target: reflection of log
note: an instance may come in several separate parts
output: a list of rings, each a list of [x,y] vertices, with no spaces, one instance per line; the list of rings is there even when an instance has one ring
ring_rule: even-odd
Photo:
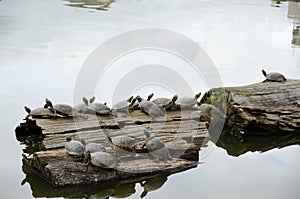
[[[38,173],[52,184],[57,186],[89,184],[119,180],[123,180],[148,176],[148,177],[164,175],[185,170],[197,166],[199,148],[207,141],[208,133],[204,122],[199,122],[199,111],[195,110],[191,110],[183,112],[177,111],[168,112],[166,117],[162,118],[157,118],[156,122],[151,122],[150,118],[140,111],[134,111],[129,117],[126,115],[121,115],[117,118],[99,117],[91,115],[87,121],[79,120],[75,121],[67,118],[49,119],[35,119],[36,125],[42,129],[41,133],[44,138],[42,142],[43,150],[34,153],[33,158],[28,159],[24,159],[24,163],[32,168]],[[174,160],[157,162],[149,158],[143,149],[135,156],[130,152],[126,152],[118,153],[118,165],[116,169],[106,170],[91,165],[86,167],[82,159],[69,156],[64,149],[66,135],[74,135],[79,139],[83,138],[87,142],[97,142],[103,144],[106,148],[108,152],[113,153],[113,149],[108,143],[103,131],[106,131],[112,137],[117,135],[126,134],[137,139],[139,149],[145,142],[145,135],[142,133],[146,126],[152,128],[151,132],[164,141]],[[37,129],[32,126],[32,122],[28,120],[16,128],[17,135],[22,134],[22,131],[32,128]],[[30,124],[30,127],[26,126],[26,122]]]
[[[253,152],[263,152],[276,148],[282,148],[287,146],[296,145],[300,145],[300,134],[273,135],[267,136],[247,136],[242,138],[244,139],[238,139],[231,136],[227,134],[223,134],[220,138],[216,144],[218,146],[225,149],[229,155],[235,156],[239,156],[250,151]]]
[[[246,133],[255,135],[272,134],[287,132],[300,132],[300,108],[296,106],[300,99],[300,80],[288,80],[283,83],[274,82],[258,83],[251,85],[239,87],[235,87],[215,88],[206,93],[206,94],[202,100],[202,102],[212,103],[224,110],[226,110],[226,130],[234,134],[244,130]]]

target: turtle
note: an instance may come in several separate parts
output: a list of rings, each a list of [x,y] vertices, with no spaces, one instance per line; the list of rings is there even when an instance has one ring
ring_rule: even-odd
[[[146,129],[144,130],[144,134],[146,137],[146,142],[144,146],[146,148],[150,155],[154,157],[156,161],[163,160],[163,161],[168,160],[172,160],[172,158],[167,148],[166,148],[164,143],[160,139],[156,137],[150,136],[150,132]]]
[[[139,103],[137,99],[133,106],[133,109],[136,110],[140,110]],[[150,96],[149,94],[146,100],[147,101],[149,101],[153,98],[154,94],[155,93],[151,93]]]
[[[200,111],[200,118],[202,121],[211,122],[211,120],[216,120],[225,119],[225,117],[223,113],[217,108],[214,105],[210,104],[203,103],[198,107]]]
[[[166,177],[168,176],[160,176],[158,177],[152,178],[145,181],[144,183],[140,182],[141,187],[145,188],[144,189],[141,195],[140,194],[140,198],[144,198],[147,194],[148,192],[153,191],[154,191],[160,188],[164,185],[168,178]]]
[[[177,108],[175,109],[188,109],[192,108],[196,105],[198,106],[201,104],[197,101],[200,96],[201,96],[201,92],[198,93],[194,96],[196,97],[181,97],[177,99],[175,107]]]
[[[79,104],[75,106],[74,107],[75,110],[80,113],[86,113],[88,109],[87,108],[89,103],[93,103],[95,99],[95,97],[93,97],[89,100],[85,97],[82,98],[83,103]]]
[[[118,115],[108,107],[106,103],[104,103],[94,102],[94,99],[92,103],[90,103],[88,104],[87,109],[88,109],[87,113],[95,114],[99,115],[116,116]],[[93,98],[94,98],[93,96],[92,100]]]
[[[72,106],[65,104],[55,104],[54,106],[50,100],[46,98],[45,101],[46,103],[44,107],[47,108],[48,108],[54,112],[56,114],[58,114],[67,117],[80,117],[86,120],[88,119],[88,116],[86,114],[80,113],[73,108]]]
[[[115,104],[112,106],[112,110],[116,112],[124,112],[128,114],[129,114],[130,109],[131,110],[133,110],[135,102],[136,102],[136,100],[135,98],[134,100],[132,95],[129,99],[120,101]]]
[[[126,135],[122,135],[116,136],[111,138],[108,134],[109,133],[105,133],[107,138],[110,143],[115,149],[119,148],[128,151],[132,151],[134,152],[136,148],[137,143],[135,139]]]
[[[88,151],[85,153],[85,157],[86,165],[87,166],[91,163],[93,164],[91,165],[97,166],[103,168],[115,168],[117,165],[117,159],[112,155],[106,152],[99,151],[97,152],[92,153]]]
[[[154,121],[156,117],[160,116],[164,116],[165,112],[163,107],[160,107],[154,103],[154,102],[142,99],[139,95],[135,98],[138,100],[140,109],[144,112],[150,116],[151,116],[152,120]]]
[[[83,156],[85,152],[85,141],[83,140],[80,141],[76,140],[72,140],[71,136],[67,136],[66,138],[67,142],[65,144],[65,148],[68,154],[72,156]]]
[[[266,77],[266,80],[262,81],[265,82],[285,82],[286,80],[286,78],[284,77],[285,76],[277,72],[272,72],[268,73],[267,74],[265,70],[262,70],[263,75]]]
[[[40,107],[36,108],[32,110],[29,107],[25,106],[24,107],[25,111],[29,114],[26,118],[26,119],[30,116],[32,116],[34,118],[50,118],[57,117],[57,115],[50,110],[46,108]]]
[[[105,152],[106,150],[106,149],[102,144],[93,142],[89,142],[91,143],[86,144],[85,149],[86,153],[88,150],[91,154],[92,153],[100,151]]]
[[[178,95],[174,95],[172,99],[166,98],[157,98],[151,102],[154,102],[156,105],[161,106],[165,108],[165,110],[169,110],[173,108],[172,107],[176,104],[175,103],[178,98]]]

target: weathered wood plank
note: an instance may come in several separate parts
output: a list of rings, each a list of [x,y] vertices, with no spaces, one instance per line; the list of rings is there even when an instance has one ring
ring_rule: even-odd
[[[259,135],[263,135],[292,132],[300,132],[300,109],[297,105],[300,101],[300,80],[294,80],[290,79],[283,83],[277,82],[258,83],[246,86],[236,87],[214,88],[207,92],[201,101],[204,103],[211,103],[225,112],[226,116],[225,130],[235,135],[241,136],[240,132],[254,134]]]
[[[34,165],[36,170],[37,170],[52,184],[56,186],[79,185],[93,184],[103,182],[122,180],[130,178],[136,178],[148,176],[164,175],[181,171],[191,168],[196,167],[198,163],[197,161],[189,161],[187,160],[174,158],[170,161],[162,161],[158,162],[150,159],[146,156],[141,154],[136,157],[119,159],[118,165],[116,169],[104,169],[92,165],[86,166],[82,160],[69,156],[64,149],[59,149],[55,150],[36,152],[32,160],[27,160],[30,165]]]

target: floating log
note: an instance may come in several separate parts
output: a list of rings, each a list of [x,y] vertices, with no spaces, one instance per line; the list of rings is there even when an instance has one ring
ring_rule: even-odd
[[[300,109],[299,105],[300,99],[300,80],[291,80],[291,79],[284,82],[272,82],[258,83],[250,85],[238,87],[234,87],[216,88],[212,89],[205,94],[201,101],[203,103],[209,103],[213,104],[226,114],[225,128],[222,130],[238,136],[242,134],[253,135],[268,135],[273,134],[295,132],[300,133]]]
[[[151,118],[140,111],[134,111],[130,115],[120,114],[118,118],[108,117],[102,117],[94,115],[90,115],[88,120],[70,118],[34,119],[27,119],[16,128],[16,133],[17,137],[24,134],[29,138],[31,129],[34,135],[42,138],[38,146],[42,150],[33,152],[32,156],[24,157],[23,161],[25,165],[29,167],[43,178],[53,185],[58,187],[104,183],[116,181],[132,180],[143,177],[150,177],[166,175],[197,167],[199,159],[199,153],[200,147],[206,144],[209,140],[209,136],[205,122],[199,122],[200,114],[198,109],[183,111],[175,111],[167,112],[166,116],[158,118],[153,122]],[[171,161],[155,161],[146,152],[142,150],[138,153],[123,151],[117,154],[118,162],[118,166],[114,169],[105,169],[91,165],[86,166],[82,158],[73,157],[67,154],[64,148],[66,141],[66,136],[74,136],[78,139],[85,139],[86,143],[93,142],[100,143],[105,146],[107,151],[113,154],[114,150],[107,141],[105,133],[112,137],[126,134],[136,139],[138,143],[138,147],[141,149],[146,139],[143,132],[146,127],[151,127],[151,133],[163,141],[173,158]]]

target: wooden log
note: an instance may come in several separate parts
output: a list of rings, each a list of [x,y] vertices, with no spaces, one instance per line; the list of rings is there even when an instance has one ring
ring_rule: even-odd
[[[300,133],[300,109],[297,105],[300,100],[300,80],[290,80],[282,83],[278,82],[272,82],[258,83],[246,86],[236,87],[214,88],[207,92],[200,102],[205,103],[209,103],[213,104],[226,114],[225,127],[224,131],[225,131],[238,136],[241,134],[256,135],[265,135],[281,133],[296,132]]]
[[[198,109],[184,111],[175,111],[167,112],[166,116],[158,118],[153,122],[151,118],[140,111],[135,111],[129,115],[124,114],[120,114],[118,118],[106,117],[101,117],[94,115],[90,115],[88,120],[69,118],[43,119],[28,119],[17,127],[16,132],[21,132],[26,131],[27,138],[31,129],[39,129],[39,131],[33,131],[34,134],[42,135],[41,147],[42,151],[35,151],[30,159],[24,156],[24,163],[53,185],[61,187],[63,186],[91,184],[115,181],[133,180],[138,178],[165,175],[196,167],[198,163],[200,147],[208,143],[209,137],[206,126],[204,122],[199,122],[200,117]],[[104,131],[111,137],[126,134],[136,139],[138,143],[138,153],[123,151],[117,153],[118,165],[116,169],[104,169],[94,166],[86,166],[82,158],[77,158],[69,156],[64,148],[66,141],[66,136],[74,136],[78,139],[85,139],[86,142],[93,142],[100,143],[106,147],[107,152],[114,154],[114,149],[108,142]],[[170,153],[173,158],[171,161],[162,161],[158,162],[154,161],[142,147],[147,139],[143,132],[146,127],[151,127],[151,134],[161,139],[165,144]]]

